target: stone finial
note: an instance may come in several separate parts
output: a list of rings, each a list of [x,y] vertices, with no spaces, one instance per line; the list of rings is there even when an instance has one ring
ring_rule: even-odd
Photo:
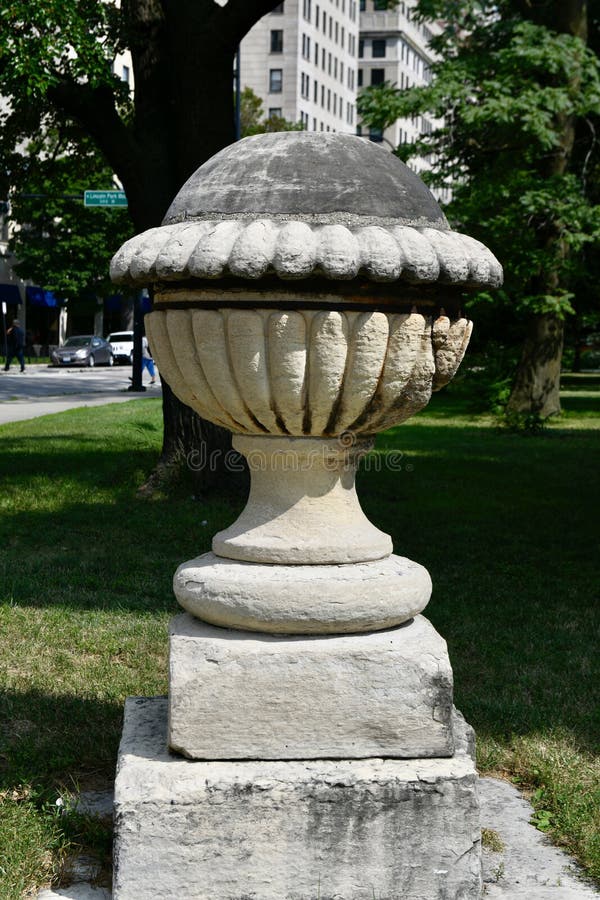
[[[466,291],[501,284],[502,268],[487,248],[470,237],[453,232],[428,188],[406,165],[376,145],[354,136],[294,132],[257,135],[226,148],[198,169],[176,196],[162,224],[126,242],[113,259],[110,274],[119,284],[153,284],[154,311],[146,317],[146,330],[160,370],[177,396],[201,415],[235,433],[234,445],[247,457],[253,480],[248,505],[236,522],[213,538],[213,553],[179,568],[174,586],[180,603],[194,614],[212,623],[256,630],[308,633],[356,631],[390,627],[422,611],[430,595],[427,571],[406,561],[387,567],[392,540],[367,521],[353,488],[355,468],[377,432],[400,423],[424,407],[433,392],[450,381],[465,353],[472,325],[460,312]],[[333,589],[322,593],[317,568],[343,565],[343,604]],[[366,586],[377,582],[381,589],[364,602]],[[228,560],[229,589],[223,591],[223,559]],[[267,578],[274,588],[257,595],[257,585]]]

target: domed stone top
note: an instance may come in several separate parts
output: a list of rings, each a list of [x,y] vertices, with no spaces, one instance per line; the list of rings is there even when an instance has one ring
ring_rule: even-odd
[[[353,225],[392,224],[449,229],[448,223],[430,191],[419,177],[397,158],[370,141],[358,137],[333,133],[279,132],[253,136],[230,145],[210,159],[191,176],[175,198],[163,221],[164,225],[194,219],[233,217],[240,219],[264,218],[307,221],[312,223]]]
[[[371,142],[355,136],[330,133],[282,132],[252,136],[225,148],[200,167],[184,185],[172,203],[160,227],[151,229],[126,242],[111,261],[111,278],[118,283],[135,284],[214,281],[221,278],[256,282],[265,277],[285,280],[320,279],[343,281],[434,283],[473,287],[498,287],[502,282],[502,269],[492,253],[479,241],[451,230],[436,200],[421,179],[396,157]]]

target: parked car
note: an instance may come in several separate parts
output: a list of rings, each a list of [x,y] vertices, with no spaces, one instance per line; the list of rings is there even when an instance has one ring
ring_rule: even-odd
[[[111,346],[108,341],[102,338],[90,335],[69,337],[63,346],[52,350],[51,357],[53,366],[70,366],[77,365],[91,367],[102,364],[113,366],[114,358]]]
[[[109,334],[107,339],[110,343],[115,361],[120,363],[133,364],[133,331],[122,331]]]

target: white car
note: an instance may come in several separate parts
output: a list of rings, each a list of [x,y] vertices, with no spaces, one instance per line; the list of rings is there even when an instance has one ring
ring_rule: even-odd
[[[133,364],[133,331],[123,331],[110,334],[107,339],[111,346],[113,355],[115,362],[129,364]]]

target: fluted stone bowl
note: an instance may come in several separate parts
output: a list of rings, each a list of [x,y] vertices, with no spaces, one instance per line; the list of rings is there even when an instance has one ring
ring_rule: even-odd
[[[266,309],[190,309],[153,312],[146,317],[147,333],[160,370],[178,397],[203,417],[238,433],[322,437],[349,431],[372,434],[403,421],[426,405],[433,391],[448,383],[464,355],[472,325],[463,317],[452,322],[444,314],[435,320],[418,313],[396,314],[377,312],[306,310],[296,312]]]
[[[175,197],[162,224],[127,241],[111,261],[111,276],[116,283],[153,286],[154,311],[146,317],[147,334],[160,371],[178,397],[205,418],[241,434],[329,437],[348,430],[369,435],[401,422],[425,406],[432,392],[449,382],[464,355],[472,326],[461,314],[465,291],[500,285],[503,271],[491,251],[473,238],[452,231],[437,202],[421,179],[397,158],[370,142],[350,135],[288,132],[253,136],[227,147],[198,169]]]

